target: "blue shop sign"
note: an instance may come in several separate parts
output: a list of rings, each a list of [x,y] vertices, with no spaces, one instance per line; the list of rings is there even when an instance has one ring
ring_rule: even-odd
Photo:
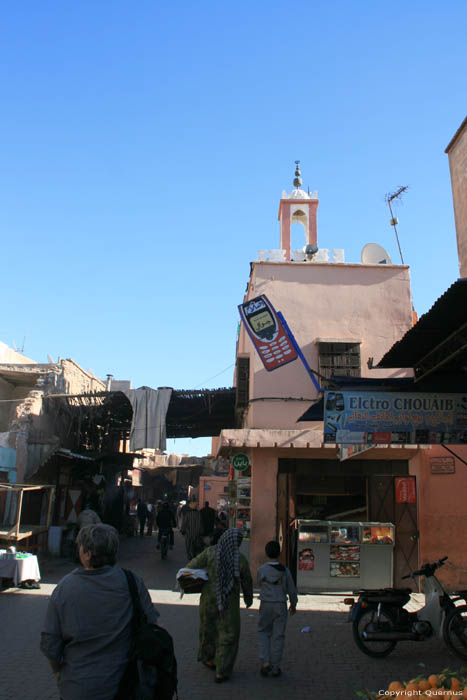
[[[328,443],[347,444],[436,444],[445,443],[462,444],[467,443],[467,395],[463,394],[395,393],[383,392],[325,391],[324,441]]]

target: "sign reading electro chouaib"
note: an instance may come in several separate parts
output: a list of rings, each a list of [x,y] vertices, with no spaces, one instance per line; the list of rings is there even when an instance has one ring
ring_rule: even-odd
[[[430,444],[451,443],[458,444],[467,443],[467,394],[378,393],[345,391],[339,392],[325,391],[324,441],[330,443],[367,445],[372,444]]]
[[[278,314],[266,296],[262,295],[238,306],[239,312],[248,333],[267,371],[273,370],[296,359],[297,353],[285,328]]]

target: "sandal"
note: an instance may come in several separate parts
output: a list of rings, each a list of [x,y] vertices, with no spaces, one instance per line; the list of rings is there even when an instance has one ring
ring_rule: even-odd
[[[223,675],[216,675],[215,678],[215,682],[217,683],[221,683],[228,680],[228,677]]]

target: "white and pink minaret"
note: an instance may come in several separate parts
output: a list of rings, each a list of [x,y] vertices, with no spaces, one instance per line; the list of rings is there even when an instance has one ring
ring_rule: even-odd
[[[285,260],[291,261],[291,227],[293,223],[299,223],[304,227],[305,237],[305,245],[317,247],[317,216],[318,202],[317,190],[312,194],[307,193],[301,189],[302,182],[300,168],[300,161],[296,161],[295,177],[293,183],[295,189],[289,194],[283,191],[280,203],[278,218],[280,222],[280,248],[285,251]]]

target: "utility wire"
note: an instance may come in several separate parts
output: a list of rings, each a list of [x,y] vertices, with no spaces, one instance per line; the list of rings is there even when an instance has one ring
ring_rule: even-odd
[[[236,365],[235,364],[234,362],[227,367],[223,370],[215,375],[212,376],[205,380],[200,384],[196,385],[193,389],[196,389],[202,386],[207,382],[219,376]]]

